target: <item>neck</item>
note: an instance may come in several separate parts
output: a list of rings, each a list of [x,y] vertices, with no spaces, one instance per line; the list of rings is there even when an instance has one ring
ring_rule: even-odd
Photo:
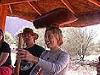
[[[29,48],[33,46],[35,44],[33,43],[31,44],[26,44],[27,48]]]
[[[53,52],[56,52],[60,50],[60,48],[58,47],[54,48],[51,48],[52,53]]]

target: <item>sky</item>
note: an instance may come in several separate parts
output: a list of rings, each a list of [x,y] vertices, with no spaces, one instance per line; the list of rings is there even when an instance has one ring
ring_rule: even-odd
[[[28,27],[34,29],[33,23],[19,18],[17,17],[8,17],[7,15],[6,22],[5,30],[10,33],[14,36],[22,30],[23,28]]]
[[[8,17],[7,15],[6,21],[6,25],[5,30],[10,33],[11,33],[12,36],[16,36],[20,31],[22,31],[23,28],[27,27],[31,28],[35,31],[36,30],[32,22],[27,21],[16,17]],[[89,26],[85,27],[90,29],[89,30],[93,29],[94,31],[94,33],[95,31],[97,35],[95,39],[95,42],[99,42],[97,41],[100,40],[100,24],[96,25]],[[83,26],[83,28],[84,28],[84,27]]]

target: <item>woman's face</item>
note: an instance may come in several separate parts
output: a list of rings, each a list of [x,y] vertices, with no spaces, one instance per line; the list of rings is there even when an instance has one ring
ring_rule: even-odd
[[[0,30],[0,42],[3,38],[3,34]]]
[[[47,31],[45,34],[45,42],[48,48],[53,49],[57,48],[58,46],[57,40],[58,41],[56,37],[51,31]]]

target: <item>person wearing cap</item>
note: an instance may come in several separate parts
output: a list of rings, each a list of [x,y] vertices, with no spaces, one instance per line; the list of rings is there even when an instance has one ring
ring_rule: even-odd
[[[27,51],[31,54],[37,57],[41,57],[39,56],[41,55],[43,51],[44,51],[46,50],[42,47],[36,44],[35,43],[35,42],[38,38],[38,34],[34,32],[33,31],[33,30],[29,28],[25,28],[24,30],[23,28],[23,33],[22,34],[25,45],[26,43],[26,48],[25,48],[21,50],[26,50]],[[35,64],[29,62],[24,60],[22,60],[20,66],[20,73],[18,74],[23,75],[29,75],[31,70],[35,65]],[[19,48],[19,50],[20,50],[20,49]]]

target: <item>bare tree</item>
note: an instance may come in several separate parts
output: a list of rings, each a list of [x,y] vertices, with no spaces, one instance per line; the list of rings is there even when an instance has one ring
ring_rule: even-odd
[[[70,54],[75,57],[75,56],[79,56],[78,57],[79,62],[83,62],[84,60],[85,55],[86,55],[90,54],[88,52],[88,48],[92,46],[93,46],[93,39],[94,39],[96,35],[93,30],[88,30],[87,28],[81,29],[83,28],[70,28],[66,29],[66,31],[64,31],[64,36],[65,34],[64,39],[64,43],[63,47],[67,49],[68,49]],[[61,29],[63,30],[65,29]]]
[[[15,43],[15,39],[14,38],[9,32],[5,32],[4,36],[4,40],[8,43],[10,44],[10,45]]]

